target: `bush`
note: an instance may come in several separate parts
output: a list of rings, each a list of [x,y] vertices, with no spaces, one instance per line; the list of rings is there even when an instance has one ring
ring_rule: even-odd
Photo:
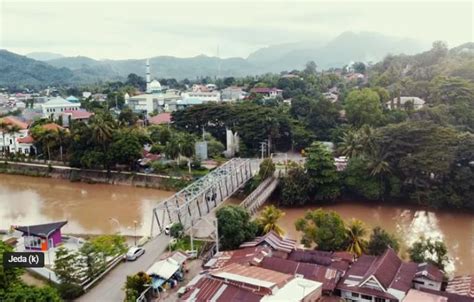
[[[175,223],[171,226],[170,231],[170,235],[175,238],[181,238],[183,234],[184,228],[182,224],[180,223]]]
[[[56,286],[62,298],[66,300],[72,300],[77,298],[83,294],[84,292],[83,288],[80,285],[71,283],[62,283]]]

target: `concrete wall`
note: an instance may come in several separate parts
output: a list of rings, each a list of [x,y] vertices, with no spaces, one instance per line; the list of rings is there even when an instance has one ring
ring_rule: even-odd
[[[0,161],[0,173],[34,176],[48,177],[73,181],[80,181],[90,183],[100,183],[124,185],[143,187],[147,187],[166,190],[175,190],[180,183],[185,181],[179,178],[175,178],[164,175],[159,175],[139,173],[113,171],[109,172],[102,170],[92,170],[80,169],[58,166],[50,166],[43,164],[32,164],[21,162],[9,162],[6,164]]]

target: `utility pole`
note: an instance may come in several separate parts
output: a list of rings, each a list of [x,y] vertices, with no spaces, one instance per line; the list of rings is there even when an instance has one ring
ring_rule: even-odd
[[[267,146],[268,146],[266,141],[262,141],[264,142],[260,142],[261,148],[260,146],[261,156],[262,161],[264,157],[265,152],[266,153],[268,153],[267,150]]]
[[[218,225],[218,221],[216,218],[215,222],[216,232],[216,253],[220,252],[219,251],[219,240]]]

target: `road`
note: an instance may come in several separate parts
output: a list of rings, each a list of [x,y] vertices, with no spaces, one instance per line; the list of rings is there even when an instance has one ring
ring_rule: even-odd
[[[122,288],[126,280],[126,275],[132,275],[140,271],[146,271],[151,265],[157,261],[166,249],[170,240],[168,236],[161,234],[161,235],[153,239],[144,246],[146,253],[133,262],[125,262],[120,264],[116,267],[93,287],[76,301],[85,302],[109,301],[120,302],[124,300],[124,292]]]

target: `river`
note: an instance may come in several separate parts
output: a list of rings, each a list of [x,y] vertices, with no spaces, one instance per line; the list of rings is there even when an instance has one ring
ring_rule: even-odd
[[[148,235],[150,231],[151,211],[156,204],[174,193],[152,189],[100,184],[72,183],[65,180],[0,174],[0,229],[7,229],[12,225],[20,225],[37,224],[68,219],[68,223],[63,229],[64,233],[79,234],[100,234],[120,232],[132,236],[135,232],[134,221],[137,221],[136,235]],[[432,237],[441,237],[446,243],[453,261],[451,269],[459,274],[474,273],[474,215],[470,213],[427,210],[410,206],[394,206],[370,203],[362,203],[350,201],[321,206],[327,210],[335,210],[346,220],[353,218],[362,219],[370,228],[379,225],[385,229],[396,234],[405,244],[409,244],[421,234]],[[319,208],[314,207],[283,209],[286,213],[279,223],[283,227],[290,238],[299,239],[300,235],[294,228],[294,221],[303,216],[306,210]],[[238,203],[237,199],[231,199],[230,203]]]

